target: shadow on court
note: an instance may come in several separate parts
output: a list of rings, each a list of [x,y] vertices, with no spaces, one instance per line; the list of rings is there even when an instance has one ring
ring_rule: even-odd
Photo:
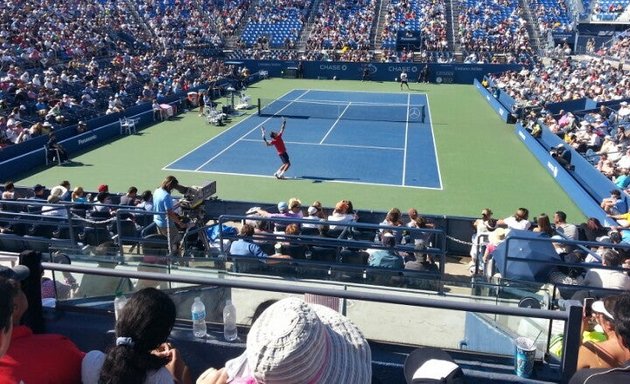
[[[313,181],[313,183],[320,183],[328,181],[357,181],[360,179],[358,178],[335,178],[329,177],[311,176],[305,175],[300,177],[299,176],[294,178],[296,179],[309,180]]]

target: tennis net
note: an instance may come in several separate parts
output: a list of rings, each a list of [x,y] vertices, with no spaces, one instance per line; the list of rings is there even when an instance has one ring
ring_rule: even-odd
[[[301,118],[320,118],[325,119],[383,121],[400,122],[424,122],[425,114],[425,106],[420,104],[413,105],[403,104],[389,104],[358,102],[307,101],[300,100],[264,99],[258,99],[258,115],[268,117],[275,116]]]

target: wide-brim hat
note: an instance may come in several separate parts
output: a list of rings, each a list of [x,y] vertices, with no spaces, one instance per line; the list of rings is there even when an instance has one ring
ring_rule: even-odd
[[[404,368],[404,373],[407,384],[426,384],[430,383],[441,384],[464,384],[464,375],[462,370],[454,361],[448,353],[438,348],[430,347],[422,347],[411,352],[405,361]]]
[[[308,304],[299,298],[286,298],[275,303],[263,312],[253,325],[248,335],[246,353],[249,368],[257,381],[263,383],[300,384],[304,383],[319,384],[339,383],[350,384],[362,384],[371,382],[371,353],[369,345],[359,329],[348,319],[330,308],[315,304]]]

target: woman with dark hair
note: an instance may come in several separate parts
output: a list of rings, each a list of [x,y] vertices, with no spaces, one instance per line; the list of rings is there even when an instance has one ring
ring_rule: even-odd
[[[147,288],[139,291],[132,296],[124,307],[116,324],[116,344],[105,354],[99,351],[91,351],[84,358],[82,364],[82,382],[86,384],[109,383],[107,384],[140,383],[150,384],[157,383],[192,383],[188,369],[181,358],[178,351],[166,341],[176,320],[176,308],[174,303],[168,295],[154,288]]]
[[[537,220],[537,225],[533,230],[533,232],[537,232],[547,236],[547,237],[551,237],[555,234],[555,230],[552,228],[549,217],[547,214],[543,213],[537,217],[536,222]]]
[[[578,232],[580,236],[580,240],[584,240],[593,242],[598,241],[599,238],[603,236],[607,236],[610,229],[603,226],[597,218],[591,217],[584,223],[580,224],[578,228]]]

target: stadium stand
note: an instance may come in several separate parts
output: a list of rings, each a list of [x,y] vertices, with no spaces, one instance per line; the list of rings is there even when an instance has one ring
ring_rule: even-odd
[[[575,22],[565,1],[537,0],[530,3],[531,19],[516,0],[484,1],[465,0],[460,14],[452,14],[453,26],[447,19],[453,5],[442,1],[407,0],[321,1],[300,0],[218,1],[69,1],[63,2],[44,1],[6,2],[0,11],[0,146],[15,146],[54,130],[107,114],[119,114],[139,103],[158,102],[172,95],[183,95],[218,79],[235,79],[237,68],[224,64],[221,48],[234,47],[229,59],[414,62],[454,62],[453,48],[464,63],[527,63],[524,69],[489,76],[487,88],[511,98],[510,110],[533,132],[537,123],[564,141],[571,151],[581,154],[621,190],[630,191],[629,117],[630,75],[616,63],[597,58],[589,61],[551,60],[547,65],[536,61],[527,27],[531,21],[543,37],[550,32],[572,32]],[[91,263],[104,256],[98,248],[108,242],[114,249],[107,264],[118,273],[140,259],[139,271],[190,269],[249,278],[308,279],[330,283],[357,284],[444,295],[446,255],[467,253],[448,238],[471,238],[473,219],[433,217],[434,229],[409,229],[382,223],[383,211],[363,216],[360,222],[341,225],[342,229],[326,232],[327,221],[318,222],[321,227],[289,234],[263,230],[268,222],[283,220],[244,216],[246,202],[214,201],[204,204],[204,214],[216,224],[182,231],[185,253],[182,259],[169,259],[162,254],[169,249],[166,238],[155,235],[147,211],[109,206],[115,214],[98,217],[89,213],[92,203],[31,200],[30,189],[16,188],[17,199],[5,197],[0,208],[0,251],[17,252],[27,248],[50,254],[63,249],[79,262]],[[472,268],[472,292],[497,292],[493,300],[531,298],[545,309],[557,309],[563,302],[586,290],[593,296],[603,296],[618,286],[592,285],[587,276],[603,271],[626,279],[628,239],[624,229],[580,224],[577,238],[550,239],[527,231],[504,239],[478,241],[478,254],[490,255],[489,246],[506,249],[503,260],[498,253]],[[259,230],[251,239],[269,256],[275,252],[291,256],[291,260],[275,264],[231,253],[225,245],[239,237],[233,233],[222,233],[221,228],[246,220],[255,221]],[[80,342],[104,349],[105,322],[110,327],[111,308],[91,313],[86,308],[100,305],[84,300],[81,315],[68,310],[69,318],[94,321],[99,337],[83,337]],[[523,263],[522,249],[540,240],[549,251],[541,264],[556,266],[522,279],[522,270],[507,267]],[[629,59],[630,40],[625,32],[601,47],[589,42],[588,53],[622,62]],[[592,16],[595,21],[620,21],[627,12],[629,1],[595,1]],[[394,346],[379,346],[374,377],[402,379],[400,356],[393,366],[381,360]],[[565,327],[565,350],[561,370],[556,369],[549,382],[561,381],[558,372],[572,374],[570,335],[579,333],[579,321]],[[584,99],[607,104],[595,109],[548,111],[548,106]],[[399,31],[420,32],[423,45],[418,49],[397,49]],[[488,366],[468,368],[467,374],[479,375],[479,382],[505,382]],[[585,263],[602,257],[613,245],[624,259],[599,265]],[[515,381],[511,356],[495,369]],[[471,311],[529,313],[494,306],[465,308]],[[556,250],[578,249],[578,259],[558,259]],[[242,352],[242,348],[229,348],[212,346],[221,358]],[[568,312],[535,312],[543,317],[570,320]],[[389,250],[380,230],[390,231],[398,241]],[[382,19],[381,51],[375,53],[376,31]],[[141,275],[135,288],[155,282],[153,275]],[[71,324],[51,324],[78,338]],[[193,350],[202,348],[188,338],[178,337]],[[448,30],[456,27],[454,46],[449,45]],[[547,360],[537,362],[539,378],[550,378],[540,372]],[[532,292],[519,291],[521,284],[533,284]],[[460,361],[479,360],[482,356],[459,356]],[[364,298],[344,291],[343,295],[359,301]],[[388,266],[388,258],[408,263]],[[215,225],[219,228],[218,238],[210,238]],[[307,224],[301,219],[286,222],[296,225]],[[491,280],[497,271],[503,280]],[[496,322],[482,329],[496,329]],[[609,213],[626,213],[623,208]],[[205,348],[198,356],[208,356]]]
[[[247,23],[241,36],[242,42],[248,47],[253,47],[265,49],[274,48],[285,48],[294,47],[295,43],[299,37],[309,13],[312,2],[309,0],[290,0],[273,3],[265,0],[261,0],[253,4]]]
[[[496,62],[495,54],[509,54],[508,62],[526,62],[533,53],[530,43],[523,12],[518,2],[513,0],[505,0],[498,2],[469,0],[464,2],[465,8],[458,17],[459,29],[457,37],[466,56],[465,62],[478,63],[487,63]]]

